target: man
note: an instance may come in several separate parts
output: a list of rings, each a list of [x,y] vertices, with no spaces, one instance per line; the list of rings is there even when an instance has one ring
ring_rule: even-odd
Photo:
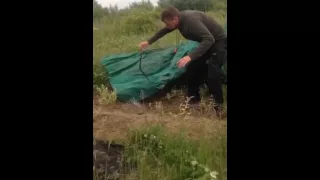
[[[170,7],[162,12],[161,19],[167,26],[159,31],[152,37],[150,39],[139,44],[140,50],[144,49],[168,33],[178,29],[180,32],[186,39],[199,42],[199,46],[193,51],[186,56],[180,59],[176,65],[180,68],[186,66],[188,63],[187,70],[190,75],[188,78],[188,96],[193,97],[191,103],[196,103],[200,102],[199,86],[202,85],[201,78],[205,73],[210,94],[212,95],[216,104],[215,109],[220,112],[223,101],[223,95],[221,77],[222,67],[225,55],[225,48],[227,41],[227,36],[222,26],[217,21],[200,11],[193,11],[189,10],[180,12],[174,7]],[[205,63],[208,59],[208,64]]]

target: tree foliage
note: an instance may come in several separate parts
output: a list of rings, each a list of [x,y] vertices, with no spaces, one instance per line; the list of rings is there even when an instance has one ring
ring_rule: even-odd
[[[130,8],[135,8],[151,10],[154,8],[153,4],[149,1],[151,0],[142,0],[142,1],[130,3],[129,8],[132,9]]]
[[[111,4],[109,7],[103,7],[95,0],[93,0],[93,20],[99,19],[105,16],[109,16],[108,15],[117,13],[119,10],[117,5],[112,6]]]
[[[165,8],[169,6],[173,6],[180,10],[188,10],[186,9],[193,10],[207,11],[210,10],[225,10],[226,8],[226,0],[158,0],[158,6],[162,8]]]
[[[157,5],[158,3],[158,7],[155,8],[153,4],[148,0],[142,0],[131,3],[125,8],[119,10],[117,5],[106,7],[102,7],[96,0],[93,0],[93,19],[95,20],[100,19],[105,16],[108,16],[116,14],[121,15],[127,15],[132,13],[148,11],[154,10],[158,11],[169,6],[173,6],[180,10],[198,10],[207,12],[210,11],[221,11],[226,12],[226,7],[227,9],[226,1],[228,0],[158,0]]]
[[[102,15],[104,15],[102,6],[99,4],[98,3],[96,0],[93,0],[93,19],[98,19],[102,17],[104,16]]]

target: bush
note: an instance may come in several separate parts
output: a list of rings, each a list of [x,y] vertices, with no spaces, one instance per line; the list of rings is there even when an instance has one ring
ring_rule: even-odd
[[[212,7],[211,11],[222,11],[226,12],[227,10],[227,5],[225,0],[214,0],[213,3],[213,9]]]
[[[211,17],[212,17],[217,21],[223,26],[225,25],[226,21],[226,12],[222,11],[217,11],[215,12],[206,12],[207,15]]]
[[[97,92],[98,97],[99,98],[98,101],[100,104],[106,105],[109,104],[114,104],[116,102],[117,98],[116,93],[115,91],[111,91],[109,88],[104,85],[99,85],[101,86],[94,86],[94,87]]]
[[[108,83],[107,75],[106,74],[103,70],[101,65],[96,65],[98,64],[94,65],[93,70],[93,85],[103,85],[107,83]]]
[[[124,28],[125,33],[128,35],[137,35],[144,34],[149,32],[153,32],[157,30],[157,24],[156,26],[157,18],[160,16],[152,12],[142,12],[138,13],[133,13],[125,19]]]

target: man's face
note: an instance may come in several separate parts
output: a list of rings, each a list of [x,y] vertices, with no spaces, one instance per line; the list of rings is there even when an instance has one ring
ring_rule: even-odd
[[[175,17],[171,19],[165,19],[164,22],[169,29],[176,29],[179,23],[179,18],[177,17]]]

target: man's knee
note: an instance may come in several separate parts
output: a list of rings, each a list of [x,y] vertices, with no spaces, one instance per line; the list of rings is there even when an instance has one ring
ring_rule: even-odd
[[[210,79],[212,81],[217,81],[215,80],[219,79],[220,75],[220,70],[219,66],[213,63],[209,63],[208,68],[208,77],[207,75],[208,79]]]
[[[222,67],[225,62],[227,54],[228,53],[224,50],[219,50],[221,51],[218,51],[212,54],[211,63],[209,60],[209,64],[212,65],[219,67]]]

